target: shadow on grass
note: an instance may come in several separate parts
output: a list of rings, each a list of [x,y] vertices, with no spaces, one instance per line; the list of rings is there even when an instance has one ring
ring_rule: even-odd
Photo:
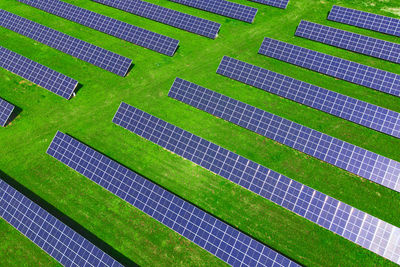
[[[59,210],[55,207],[27,188],[0,170],[0,178],[2,179],[11,186],[37,204],[72,229],[102,250],[120,263],[126,266],[140,266],[119,252],[99,238],[87,230],[74,220],[64,214]]]
[[[12,122],[22,111],[23,110],[19,107],[14,105],[14,108],[12,112],[5,125],[6,126]]]

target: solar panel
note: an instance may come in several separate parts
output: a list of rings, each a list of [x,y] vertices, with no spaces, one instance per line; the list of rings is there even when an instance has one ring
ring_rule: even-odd
[[[286,9],[289,2],[289,0],[248,0],[251,1],[267,5],[284,9]]]
[[[327,229],[339,235],[396,263],[400,263],[400,229],[366,213],[328,196],[296,181],[221,147],[127,104],[122,102],[113,119],[114,123],[180,156],[197,164],[210,171],[223,177]]]
[[[107,5],[140,16],[159,22],[206,37],[214,39],[218,36],[221,24],[211,21],[190,15],[140,0],[92,0],[92,1]]]
[[[53,216],[45,210],[5,182],[4,180],[0,179],[0,216],[11,225],[28,238],[52,257],[65,266],[123,266],[108,255],[72,229]]]
[[[12,51],[0,46],[0,66],[7,70],[32,82],[64,98],[68,100],[71,98],[78,83],[77,81],[71,78],[53,70],[47,67],[35,62]]]
[[[328,16],[328,20],[330,20],[354,26],[375,31],[395,36],[400,37],[400,19],[393,18],[366,12],[334,5],[331,10]]]
[[[400,114],[396,112],[331,91],[268,70],[248,63],[224,56],[218,68],[217,73],[241,82],[294,101],[361,125],[387,134],[395,137],[400,138]]]
[[[233,266],[298,266],[296,263],[255,240],[182,199],[121,165],[73,138],[61,132],[57,132],[47,151],[47,153],[137,208],[219,258]]]
[[[0,98],[0,126],[5,127],[8,122],[13,111],[14,110],[15,106],[11,104],[4,100],[5,99]]]
[[[227,17],[239,20],[250,23],[253,23],[258,10],[255,8],[235,3],[223,0],[168,0],[174,2],[195,8],[213,13]]]
[[[393,43],[346,31],[322,25],[302,20],[297,29],[295,35],[298,36],[330,45],[348,50],[396,63],[400,63],[400,44]]]
[[[179,41],[163,35],[141,28],[132,25],[91,11],[74,5],[57,0],[18,0],[18,1],[52,14],[61,17],[99,31],[121,39],[152,50],[169,56],[173,56],[178,47]]]
[[[169,92],[169,96],[204,111],[271,139],[350,172],[383,185],[400,192],[400,163],[390,159],[330,136],[283,118],[254,107],[179,78],[176,78]]]
[[[6,28],[61,51],[65,53],[85,61],[121,76],[125,76],[132,62],[132,60],[99,47],[52,29],[24,18],[0,9],[0,25]]]
[[[380,91],[397,96],[400,96],[400,75],[389,72],[364,65],[329,55],[269,38],[265,38],[259,50],[259,54],[260,54],[299,66],[308,69],[330,76]]]

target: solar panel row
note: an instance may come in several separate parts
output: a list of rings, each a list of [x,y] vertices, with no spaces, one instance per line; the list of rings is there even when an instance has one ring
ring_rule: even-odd
[[[57,132],[47,151],[47,153],[129,203],[196,244],[233,266],[298,266],[297,264],[285,257],[209,214],[137,174],[73,138],[61,132]]]
[[[383,33],[400,37],[400,19],[393,18],[366,12],[334,5],[331,10],[328,16],[328,20],[330,20],[350,25]]]
[[[400,192],[400,163],[390,159],[351,144],[280,117],[210,90],[190,82],[177,78],[171,88],[168,95],[173,98],[247,129],[312,156],[321,160],[387,187]]]
[[[258,10],[255,8],[223,0],[168,0],[174,2],[199,9],[213,13],[239,20],[250,23],[253,23]]]
[[[0,9],[0,26],[4,27],[11,30],[37,41],[59,50],[65,53],[85,61],[121,76],[125,76],[132,62],[132,60],[99,47],[60,32],[11,13]]]
[[[400,229],[368,214],[280,174],[276,172],[186,131],[129,105],[122,102],[113,119],[114,123],[180,156],[197,164],[210,171],[223,177],[309,220],[339,235],[396,263],[400,263]]]
[[[11,104],[4,100],[5,99],[0,98],[0,126],[5,127],[9,121],[11,114],[12,114],[15,107],[15,106]]]
[[[0,178],[0,216],[52,257],[65,266],[123,266],[108,255],[76,232],[19,192]]]
[[[57,0],[18,0],[18,1],[52,14],[56,15],[88,27],[110,35],[135,44],[152,50],[169,56],[173,56],[178,47],[179,41],[163,35],[144,29],[129,24],[73,5]]]
[[[248,0],[251,1],[263,4],[280,8],[285,9],[286,9],[289,2],[289,0]]]
[[[266,91],[286,98],[353,122],[378,131],[400,138],[400,114],[396,112],[374,105],[313,85],[282,75],[236,59],[224,56],[218,68],[217,73],[230,78]]]
[[[263,55],[283,61],[308,69],[337,78],[380,91],[397,96],[400,96],[400,75],[378,69],[343,59],[318,52],[294,45],[269,38],[265,38],[259,50],[259,54]]]
[[[400,44],[390,42],[346,31],[322,25],[302,20],[297,29],[295,35],[298,36],[326,44],[356,52],[396,63],[400,63]]]
[[[93,1],[113,7],[140,16],[159,22],[190,32],[210,38],[215,39],[218,35],[221,25],[221,24],[211,21],[190,15],[140,0],[91,0]]]
[[[75,80],[38,63],[0,46],[0,66],[7,70],[32,82],[66,99],[70,99],[73,94],[78,82]]]

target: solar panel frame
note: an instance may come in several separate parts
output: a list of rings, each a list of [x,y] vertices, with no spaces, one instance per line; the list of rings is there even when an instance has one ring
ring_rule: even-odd
[[[52,14],[80,24],[115,37],[132,43],[168,56],[173,56],[178,48],[179,40],[174,39],[121,21],[94,12],[59,0],[16,0],[18,1]]]
[[[340,48],[366,55],[396,63],[400,63],[400,44],[395,43],[382,40],[338,29],[315,23],[303,20],[302,20],[297,28],[295,35],[301,37]]]
[[[250,1],[260,3],[262,4],[271,6],[276,7],[283,9],[286,9],[289,3],[289,0],[248,0]]]
[[[68,100],[71,98],[78,84],[77,81],[67,76],[29,59],[10,50],[0,46],[0,67],[1,67],[13,73],[38,85]]]
[[[221,25],[221,24],[208,20],[187,14],[140,0],[92,0],[92,1],[112,7],[146,18],[162,23],[190,32],[213,39],[217,38]]]
[[[395,36],[400,37],[400,19],[389,17],[357,10],[334,5],[331,10],[329,14],[327,19],[333,21],[374,31],[386,34]]]
[[[260,54],[311,70],[336,78],[343,80],[389,94],[400,97],[400,75],[354,62],[315,51],[266,37],[263,42],[258,52]]]
[[[121,103],[113,119],[114,123],[170,151],[194,163],[279,205],[369,250],[396,263],[400,263],[400,238],[394,238],[399,236],[400,228],[396,227],[320,192],[241,156],[158,118],[125,103]]]
[[[11,116],[14,110],[15,106],[11,104],[5,100],[1,98],[0,99],[0,126],[5,127],[8,123]]]
[[[251,7],[223,0],[169,0],[169,1],[181,4],[220,15],[249,23],[253,23],[255,19],[258,9]]]
[[[280,74],[271,71],[230,57],[224,56],[217,70],[217,73],[224,76],[246,84],[308,106],[335,116],[358,124],[363,126],[395,137],[400,138],[400,113],[396,112],[344,95]]]
[[[0,216],[6,221],[34,243],[56,260],[65,266],[123,266],[86,239],[35,203],[5,182],[4,180],[0,179]]]
[[[232,266],[265,266],[300,266],[277,252],[255,240],[170,192],[155,184],[79,141],[61,132],[57,132],[47,151],[48,154],[91,180],[163,224]]]

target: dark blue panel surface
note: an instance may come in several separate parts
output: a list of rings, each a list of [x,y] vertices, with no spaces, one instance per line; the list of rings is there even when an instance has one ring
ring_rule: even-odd
[[[15,106],[0,98],[0,126],[5,127],[8,122],[11,115],[15,107]]]
[[[248,0],[251,1],[263,4],[280,8],[285,9],[286,9],[289,2],[289,0]]]

